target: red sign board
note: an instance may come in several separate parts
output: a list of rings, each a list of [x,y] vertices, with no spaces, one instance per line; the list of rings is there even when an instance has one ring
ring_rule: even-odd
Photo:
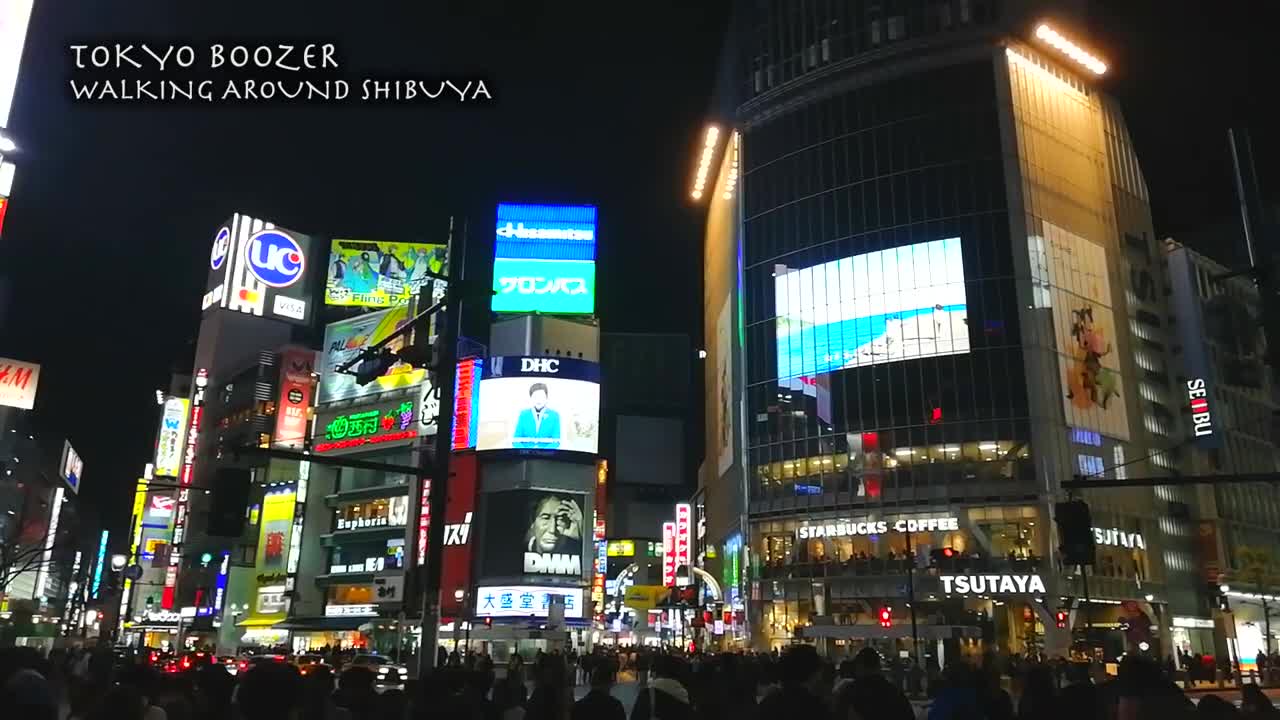
[[[443,521],[445,525],[441,580],[442,600],[442,614],[446,617],[461,617],[466,615],[466,598],[461,602],[455,600],[454,593],[458,588],[468,592],[471,580],[472,536],[471,530],[476,498],[477,462],[474,454],[453,454],[450,464],[448,492]]]
[[[276,421],[273,443],[275,447],[302,449],[308,433],[308,410],[311,404],[313,390],[314,352],[300,349],[288,349],[281,354],[281,371],[276,409]]]
[[[8,198],[0,197],[0,233],[3,229],[4,218],[7,210],[8,202]]]
[[[664,522],[663,527],[663,564],[662,577],[664,586],[671,587],[675,585],[675,570],[676,566],[675,553],[675,522]]]
[[[480,368],[478,359],[472,358],[461,360],[457,365],[456,369],[452,449],[463,450],[475,446],[473,417],[475,412],[475,393],[478,385]]]

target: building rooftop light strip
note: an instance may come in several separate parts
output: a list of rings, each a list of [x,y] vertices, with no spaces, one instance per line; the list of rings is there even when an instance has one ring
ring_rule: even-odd
[[[692,192],[693,200],[701,199],[708,177],[711,163],[719,138],[720,131],[718,127],[710,124],[707,128],[696,174],[694,188]]]
[[[1103,75],[1107,70],[1107,66],[1103,61],[1089,53],[1063,36],[1047,24],[1042,24],[1037,27],[1035,34],[1038,39],[1048,44],[1090,71],[1097,75]]]
[[[740,137],[736,130],[731,137],[732,157],[730,171],[723,196],[725,200],[731,200],[739,177],[739,153]]]

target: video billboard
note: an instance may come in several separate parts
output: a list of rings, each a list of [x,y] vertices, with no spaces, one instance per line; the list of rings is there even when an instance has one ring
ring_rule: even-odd
[[[419,385],[426,377],[426,370],[403,363],[397,363],[382,376],[365,386],[357,384],[355,375],[336,373],[337,368],[359,356],[364,349],[379,342],[411,320],[408,306],[398,306],[384,311],[366,314],[358,317],[329,324],[326,328],[321,360],[320,379],[317,391],[317,403],[321,404],[342,400],[354,399],[395,389]],[[403,335],[390,342],[386,347],[395,352],[403,347]]]
[[[1113,312],[1105,251],[1102,247],[1044,221],[1044,237],[1047,253],[1044,266],[1033,269],[1033,274],[1048,281],[1057,343],[1066,422],[1070,427],[1085,428],[1126,441],[1129,437],[1128,420],[1119,366],[1120,349],[1116,344],[1117,331]]]
[[[775,290],[777,369],[779,380],[813,376],[842,369],[926,357],[965,353],[970,350],[961,239],[951,238],[861,254],[797,270],[776,265]]]
[[[596,234],[596,207],[590,206],[500,204],[497,210],[492,311],[497,312],[591,315],[594,311]]]
[[[334,239],[331,243],[328,267],[326,273],[325,301],[327,305],[383,308],[407,304],[417,293],[428,278],[426,271],[444,275],[447,252],[446,245],[436,244]]]
[[[312,241],[310,237],[255,218],[236,214],[215,232],[210,255],[207,291],[202,301],[202,310],[218,307],[253,315],[268,317],[296,324],[309,325],[312,317],[311,287],[308,272]]]
[[[40,364],[0,357],[0,406],[6,406],[29,410],[33,409],[40,375]]]
[[[69,442],[64,440],[64,446],[61,458],[61,474],[68,486],[73,492],[78,493],[79,485],[83,475],[84,463]]]
[[[313,392],[313,374],[315,355],[313,351],[300,348],[290,348],[280,354],[281,369],[276,407],[276,421],[271,443],[276,447],[302,449],[308,432],[309,414]]]
[[[595,454],[598,450],[600,407],[599,364],[576,359],[512,356],[491,358],[481,380],[479,393],[477,450],[530,449],[572,451]]]
[[[157,436],[157,443],[154,460],[154,475],[158,477],[179,477],[186,448],[186,435],[190,400],[169,395],[164,402],[160,427]]]
[[[485,534],[484,570],[486,575],[495,576],[545,575],[580,579],[584,577],[583,550],[585,533],[589,533],[584,516],[585,494],[546,490],[512,490],[485,495],[483,513]]]

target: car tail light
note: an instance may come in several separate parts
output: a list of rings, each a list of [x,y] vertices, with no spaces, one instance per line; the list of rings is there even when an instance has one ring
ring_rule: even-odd
[[[241,660],[237,665],[238,670],[245,670],[247,667],[247,661]]]

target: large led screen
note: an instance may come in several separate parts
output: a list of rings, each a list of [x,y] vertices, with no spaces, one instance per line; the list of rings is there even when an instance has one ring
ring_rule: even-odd
[[[331,243],[326,279],[325,303],[329,305],[384,308],[389,306],[407,304],[429,278],[427,273],[445,274],[446,245],[335,239]]]
[[[778,265],[775,276],[775,294],[778,379],[809,377],[846,368],[925,357],[964,353],[970,350],[961,242],[957,237],[861,254],[805,268],[791,269]]]
[[[600,405],[599,366],[594,363],[569,358],[508,356],[492,358],[480,383],[476,450],[522,449],[572,451],[596,454],[598,449]]]
[[[495,250],[492,311],[505,313],[590,314],[594,312],[595,282],[596,208],[592,206],[505,204],[498,205],[495,233]]]
[[[490,576],[546,575],[581,579],[583,573],[584,533],[589,532],[585,523],[585,494],[546,490],[514,490],[485,495],[483,511],[485,533],[484,572]]]

